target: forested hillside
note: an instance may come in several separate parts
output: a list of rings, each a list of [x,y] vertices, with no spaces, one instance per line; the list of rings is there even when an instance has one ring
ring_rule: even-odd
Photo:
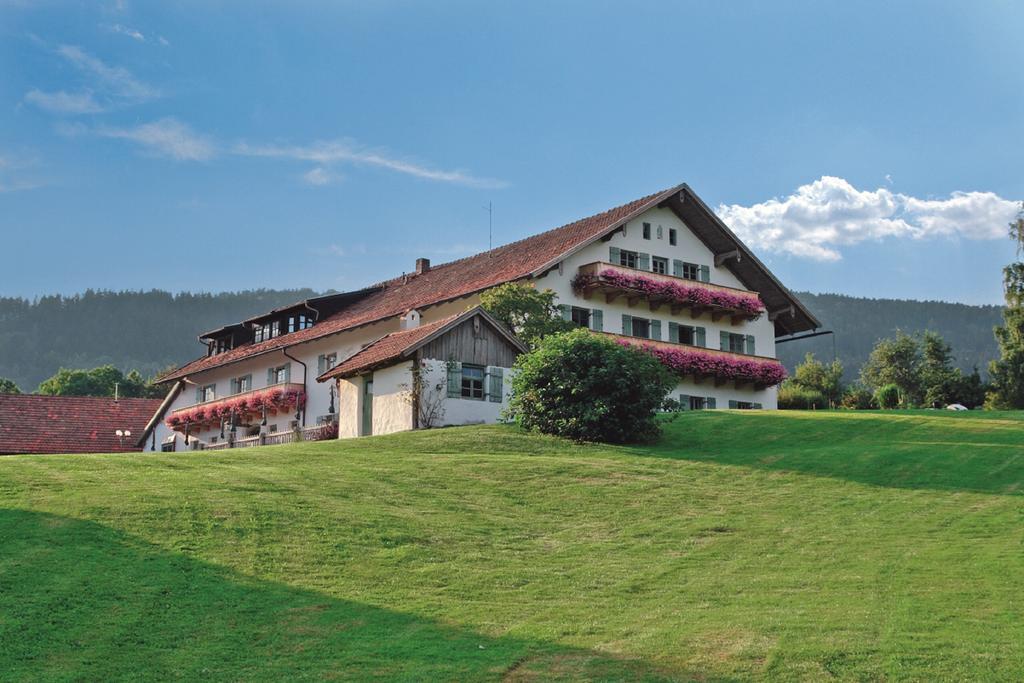
[[[145,376],[199,355],[204,351],[196,339],[197,334],[314,295],[310,289],[296,290],[259,290],[213,294],[172,294],[163,291],[131,292],[88,291],[82,295],[42,297],[34,301],[17,298],[0,297],[0,376],[14,380],[23,391],[34,392],[39,383],[61,368],[88,368],[110,363],[123,370],[137,369]]]
[[[70,297],[49,296],[33,301],[17,298],[0,298],[0,377],[12,378],[24,391],[34,391],[40,382],[62,368],[88,368],[110,363],[123,370],[138,369],[144,376],[198,356],[203,350],[196,341],[196,334],[315,294],[310,290],[258,290],[215,294],[172,294],[161,291],[137,292],[88,292]],[[989,360],[998,355],[991,328],[1000,322],[1000,307],[912,301],[863,299],[840,295],[797,293],[800,298],[821,319],[826,329],[835,330],[837,351],[847,370],[847,379],[853,379],[878,338],[891,336],[898,328],[909,332],[930,329],[941,333],[953,347],[959,366],[969,372],[975,364],[984,372]],[[790,369],[810,350],[827,360],[832,358],[832,339],[825,337],[779,345],[779,356]]]
[[[877,339],[893,336],[898,329],[908,333],[932,330],[941,334],[952,347],[957,366],[969,373],[975,366],[987,377],[987,363],[999,355],[992,328],[1001,323],[1002,308],[998,306],[974,306],[942,302],[858,298],[836,294],[816,294],[796,292],[797,297],[823,322],[823,329],[834,330],[836,353],[845,366],[845,379],[852,382],[857,376]],[[811,350],[824,361],[832,360],[833,342],[831,335],[781,344],[778,348],[778,356],[790,370]]]

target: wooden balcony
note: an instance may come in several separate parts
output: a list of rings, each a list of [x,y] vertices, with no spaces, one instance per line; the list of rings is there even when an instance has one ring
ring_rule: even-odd
[[[269,391],[280,390],[283,394],[290,391],[299,392],[304,390],[303,384],[292,382],[278,384],[216,398],[212,400],[189,405],[178,408],[170,412],[167,417],[181,416],[197,408],[206,408],[210,409],[222,407],[236,400],[263,394]],[[271,410],[271,414],[276,414],[280,409],[276,408]],[[247,412],[256,412],[255,409]]]
[[[644,301],[652,313],[664,307],[670,309],[672,315],[677,315],[684,310],[689,310],[691,318],[696,319],[707,312],[711,314],[712,321],[716,322],[728,316],[733,326],[761,315],[738,308],[710,303],[702,304],[682,302],[675,298],[651,293],[640,289],[621,286],[606,279],[601,275],[609,272],[629,277],[642,278],[653,282],[704,290],[711,293],[717,292],[735,297],[760,299],[757,292],[635,269],[600,261],[579,266],[577,278],[577,290],[583,298],[589,300],[595,295],[603,295],[605,302],[610,304],[619,299],[624,299],[628,307],[634,308]]]
[[[747,354],[649,339],[605,332],[604,334],[616,340],[636,346],[651,347],[658,349],[677,351],[691,351],[717,358],[739,361],[753,361],[764,364],[771,364],[781,367],[781,362],[774,358]],[[750,387],[759,390],[775,385],[754,380],[741,380],[721,377],[714,374],[689,373],[695,384],[700,385],[705,381],[713,381],[715,388],[733,382],[736,388]]]

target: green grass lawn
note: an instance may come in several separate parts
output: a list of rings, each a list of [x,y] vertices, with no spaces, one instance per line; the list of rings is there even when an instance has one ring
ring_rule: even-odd
[[[167,455],[17,456],[0,458],[0,679],[11,680],[211,679],[620,680],[1022,680],[1024,664],[1024,415],[1007,413],[840,413],[697,412],[682,414],[654,447],[579,446],[502,427],[459,428],[338,442]]]

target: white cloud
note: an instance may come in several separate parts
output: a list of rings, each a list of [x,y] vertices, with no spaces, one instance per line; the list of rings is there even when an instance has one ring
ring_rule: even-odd
[[[990,192],[954,192],[944,199],[921,199],[882,188],[872,191],[860,191],[843,178],[824,176],[818,180],[800,187],[791,195],[748,206],[736,205],[720,205],[716,212],[743,240],[756,249],[820,261],[835,261],[842,258],[841,248],[866,241],[893,238],[924,239],[938,237],[956,237],[975,240],[999,239],[1005,236],[1007,224],[1016,213],[1018,204]]]
[[[305,182],[315,186],[323,186],[342,181],[343,176],[334,173],[323,167],[316,167],[302,175]]]
[[[112,66],[72,45],[62,45],[57,49],[57,53],[93,80],[99,88],[116,98],[131,103],[143,102],[160,96],[159,91],[134,77],[128,69],[118,66]]]
[[[494,179],[477,177],[460,170],[446,170],[436,169],[419,163],[395,158],[381,152],[361,149],[349,140],[317,142],[307,146],[278,146],[272,145],[254,146],[243,143],[236,146],[235,151],[239,155],[275,158],[282,158],[316,163],[321,167],[326,167],[336,163],[348,163],[378,167],[428,180],[485,188],[497,188],[508,187],[506,182]]]
[[[54,113],[67,114],[85,114],[102,112],[105,108],[96,101],[91,92],[69,93],[63,90],[55,92],[46,92],[34,89],[25,94],[24,100],[40,108]]]
[[[140,42],[146,42],[147,40],[144,34],[136,29],[120,24],[114,24],[107,27],[111,32],[126,36]]]
[[[19,156],[5,155],[0,155],[0,193],[4,193],[35,189],[44,185],[41,181],[30,177],[26,177],[25,173],[32,173],[31,169],[39,165],[37,161]]]
[[[212,158],[216,153],[216,146],[210,139],[193,131],[190,127],[174,118],[168,117],[153,122],[129,128],[102,127],[93,129],[94,134],[104,137],[130,140],[142,146],[156,155],[169,157],[176,160],[201,161]]]

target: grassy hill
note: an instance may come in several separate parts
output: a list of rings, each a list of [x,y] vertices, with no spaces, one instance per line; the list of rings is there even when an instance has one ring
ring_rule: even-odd
[[[501,427],[460,428],[336,442],[193,454],[5,457],[0,462],[0,666],[6,680],[219,679],[548,680],[552,679],[1019,680],[1024,676],[1024,414],[695,412],[682,415],[653,447],[578,446]]]

